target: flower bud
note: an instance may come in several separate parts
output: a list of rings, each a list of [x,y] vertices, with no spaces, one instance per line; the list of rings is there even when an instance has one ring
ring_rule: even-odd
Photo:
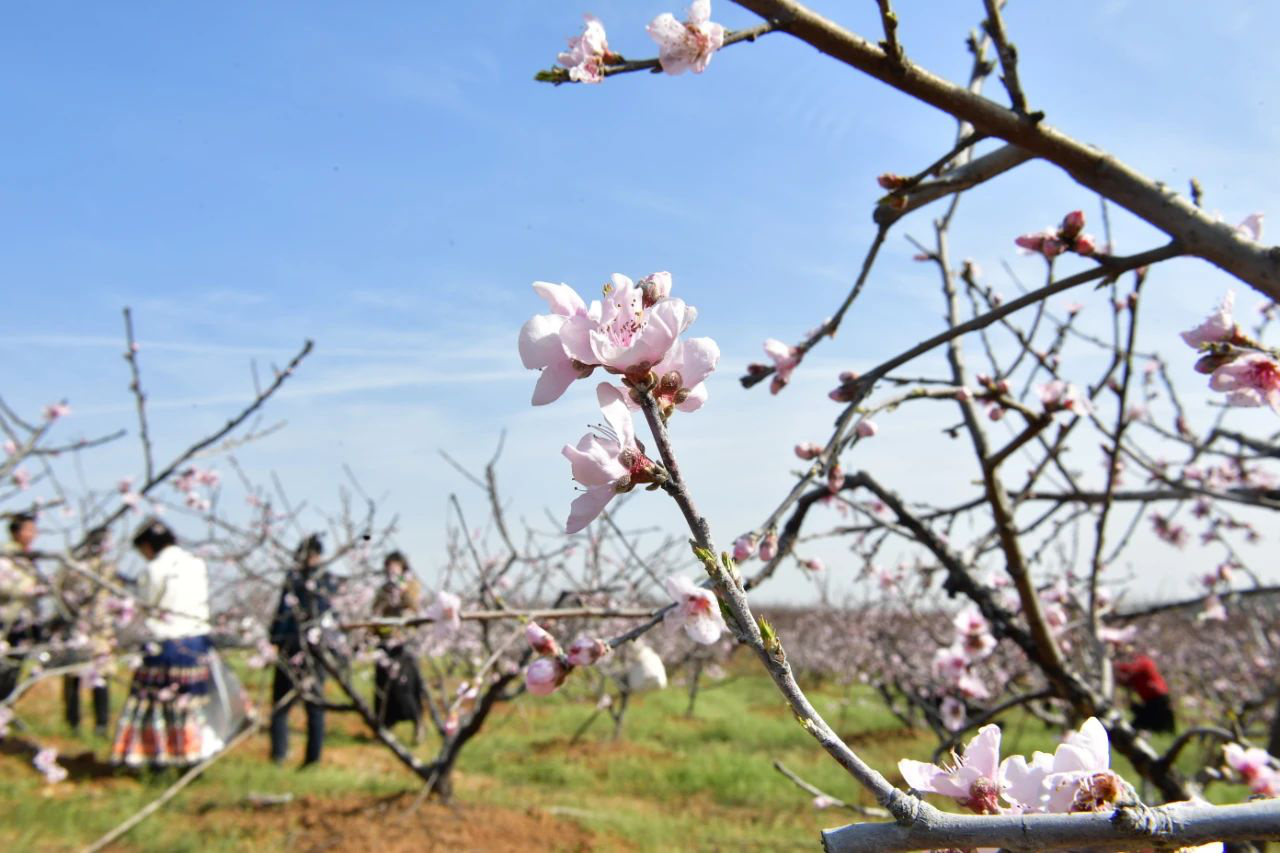
[[[827,477],[827,483],[828,489],[832,494],[836,494],[843,488],[845,480],[845,476],[842,468],[838,462],[829,471]]]
[[[747,534],[735,540],[733,548],[733,557],[735,561],[742,562],[749,559],[755,555],[757,548],[757,537],[753,534]]]
[[[878,426],[868,418],[864,418],[859,421],[855,427],[855,431],[858,436],[864,438],[874,437],[878,432]]]
[[[544,657],[534,661],[525,670],[525,684],[528,691],[533,695],[544,696],[551,694],[563,683],[568,673],[559,660],[553,657]]]
[[[672,286],[672,278],[670,272],[657,272],[641,279],[637,284],[642,293],[643,306],[648,308],[669,297]]]
[[[800,565],[810,571],[815,572],[823,571],[825,567],[823,563],[819,558],[814,557],[799,561]]]
[[[905,177],[891,172],[887,172],[877,176],[877,182],[881,188],[891,191],[896,190],[902,187],[906,184],[908,179]]]
[[[1073,245],[1073,250],[1077,253],[1083,255],[1092,255],[1097,251],[1094,239],[1091,235],[1084,234],[1075,238]]]
[[[972,392],[969,388],[962,386],[955,388],[954,396],[957,401],[964,402],[968,402],[973,400],[974,396]]]
[[[659,395],[672,396],[681,389],[683,382],[681,375],[678,371],[673,370],[663,375],[658,383],[657,392]]]
[[[760,545],[758,553],[761,560],[767,562],[772,560],[776,557],[778,548],[778,538],[775,531],[770,530],[765,536]]]
[[[610,651],[609,646],[602,640],[581,635],[573,641],[568,650],[567,655],[568,662],[575,666],[587,666],[595,664],[598,660]]]
[[[794,450],[795,454],[799,459],[806,460],[811,460],[816,458],[821,455],[823,451],[823,447],[815,443],[802,443],[795,446]]]
[[[558,646],[553,636],[535,622],[529,622],[525,630],[525,637],[531,648],[536,652],[543,655],[555,655],[558,651]]]
[[[1081,210],[1076,210],[1068,213],[1064,218],[1060,226],[1059,231],[1060,236],[1066,241],[1070,241],[1079,235],[1083,228],[1085,223],[1085,216]]]

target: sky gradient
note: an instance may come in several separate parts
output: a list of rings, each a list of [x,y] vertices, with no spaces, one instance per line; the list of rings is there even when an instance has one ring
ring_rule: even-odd
[[[689,479],[722,544],[761,519],[787,489],[796,441],[821,440],[837,409],[824,398],[840,369],[868,367],[940,327],[937,282],[902,235],[928,236],[928,212],[899,228],[841,335],[811,356],[783,396],[739,389],[735,378],[769,336],[792,342],[829,314],[847,291],[871,236],[877,173],[916,171],[946,149],[953,122],[780,34],[722,51],[703,76],[626,75],[593,87],[534,84],[589,10],[604,19],[614,49],[634,58],[655,54],[643,26],[664,4],[509,2],[482,4],[157,4],[27,4],[10,7],[0,58],[7,131],[0,143],[2,395],[28,413],[65,396],[75,409],[60,434],[89,435],[134,424],[121,343],[120,307],[133,307],[161,457],[222,422],[252,390],[248,364],[281,364],[308,337],[318,349],[266,416],[289,426],[239,454],[253,472],[276,471],[294,494],[331,507],[345,462],[401,521],[400,541],[426,575],[440,559],[447,493],[471,488],[439,459],[438,449],[479,465],[508,430],[502,473],[514,514],[540,526],[564,515],[574,494],[559,450],[599,417],[585,382],[551,408],[527,406],[535,377],[519,366],[514,337],[524,319],[543,308],[529,282],[566,281],[591,296],[610,273],[673,272],[676,293],[701,311],[692,333],[717,338],[725,355],[703,412],[675,421]],[[1030,102],[1054,124],[1181,190],[1193,175],[1205,186],[1206,205],[1234,223],[1255,210],[1277,210],[1277,6],[1170,1],[1159,5],[1113,0],[1070,7],[1014,0],[1006,14]],[[1054,169],[1035,162],[965,198],[951,239],[955,256],[975,258],[999,290],[1015,291],[1000,262],[1031,283],[1043,274],[1041,261],[1016,255],[1011,240],[1081,207],[1096,221],[1097,200]],[[940,491],[919,472],[954,472],[954,495],[968,488],[962,455],[937,434],[936,411],[903,409],[847,468],[865,466],[914,498]],[[1191,261],[1164,265],[1152,276],[1141,343],[1186,369],[1185,389],[1208,400],[1174,331],[1194,324],[1232,283],[1216,269]],[[900,35],[911,58],[952,79],[968,73],[963,37],[981,18],[981,3],[902,2]],[[139,472],[133,436],[85,461],[100,482]],[[878,37],[874,5],[815,4],[859,33]],[[633,521],[678,530],[679,516],[668,503],[649,496],[628,509]],[[1122,253],[1159,243],[1151,228],[1115,211],[1114,228]],[[1144,542],[1131,570],[1163,588],[1171,556]],[[1185,588],[1209,556],[1178,554],[1173,588]],[[731,29],[756,24],[751,14],[719,0],[712,15]],[[803,598],[806,583],[791,569],[769,594]],[[1257,412],[1242,423],[1272,433],[1273,416]],[[1259,301],[1239,287],[1243,315]],[[1090,310],[1108,310],[1096,295],[1082,295]],[[822,551],[838,573],[840,550]]]

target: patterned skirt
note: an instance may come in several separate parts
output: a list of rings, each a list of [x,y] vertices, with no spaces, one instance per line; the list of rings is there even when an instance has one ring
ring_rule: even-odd
[[[180,767],[193,765],[218,752],[224,744],[208,723],[208,715],[211,681],[209,658],[210,644],[207,636],[164,640],[157,654],[146,656],[134,675],[131,688],[117,725],[110,760],[113,765],[132,767]]]

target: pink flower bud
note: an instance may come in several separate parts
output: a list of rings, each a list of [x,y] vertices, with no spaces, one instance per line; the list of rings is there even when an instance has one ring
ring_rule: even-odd
[[[1004,417],[1005,411],[1000,405],[993,405],[988,408],[987,413],[988,418],[992,421],[999,421]]]
[[[795,455],[802,460],[811,460],[820,456],[823,451],[823,447],[815,443],[806,443],[802,444],[797,444],[794,449]]]
[[[568,673],[557,658],[551,657],[544,657],[534,661],[526,668],[525,677],[525,684],[528,691],[533,695],[542,696],[551,695],[564,681]]]
[[[877,182],[881,188],[891,191],[898,189],[905,185],[907,179],[903,176],[887,172],[877,176]]]
[[[1073,250],[1077,253],[1083,255],[1093,255],[1096,251],[1096,244],[1094,239],[1091,235],[1083,234],[1075,238],[1073,245]]]
[[[778,539],[776,531],[770,530],[765,536],[760,545],[758,553],[761,560],[767,562],[772,560],[776,557],[778,548]]]
[[[1070,240],[1080,234],[1085,224],[1085,216],[1081,210],[1070,211],[1064,218],[1059,230],[1061,236],[1066,240]]]
[[[828,471],[827,482],[828,490],[833,494],[838,493],[844,486],[845,476],[842,467],[837,463]]]
[[[536,652],[543,655],[553,655],[557,653],[558,647],[554,637],[535,622],[531,622],[526,626],[525,635],[526,639],[532,649]]]
[[[960,386],[955,390],[954,395],[955,399],[961,402],[968,402],[973,400],[974,396],[972,392],[968,387]]]
[[[577,666],[589,666],[595,664],[598,660],[609,652],[609,646],[602,640],[581,635],[573,641],[568,650],[567,657],[570,664]]]
[[[445,736],[452,736],[458,732],[460,726],[459,715],[455,712],[450,712],[445,719],[443,726]]]
[[[855,431],[858,436],[864,438],[874,437],[878,432],[878,426],[868,418],[864,418],[859,421],[855,427]]]
[[[815,572],[823,571],[825,567],[822,561],[819,558],[814,557],[799,561],[800,565],[810,571]]]
[[[738,538],[734,543],[733,554],[734,560],[740,562],[746,561],[755,555],[757,547],[757,540],[754,534],[748,534]]]

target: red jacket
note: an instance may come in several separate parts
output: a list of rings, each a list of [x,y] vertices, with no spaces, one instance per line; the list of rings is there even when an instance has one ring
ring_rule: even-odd
[[[1148,655],[1139,655],[1130,661],[1117,663],[1114,668],[1117,684],[1131,688],[1144,702],[1168,694],[1168,686],[1160,674],[1155,662]]]

